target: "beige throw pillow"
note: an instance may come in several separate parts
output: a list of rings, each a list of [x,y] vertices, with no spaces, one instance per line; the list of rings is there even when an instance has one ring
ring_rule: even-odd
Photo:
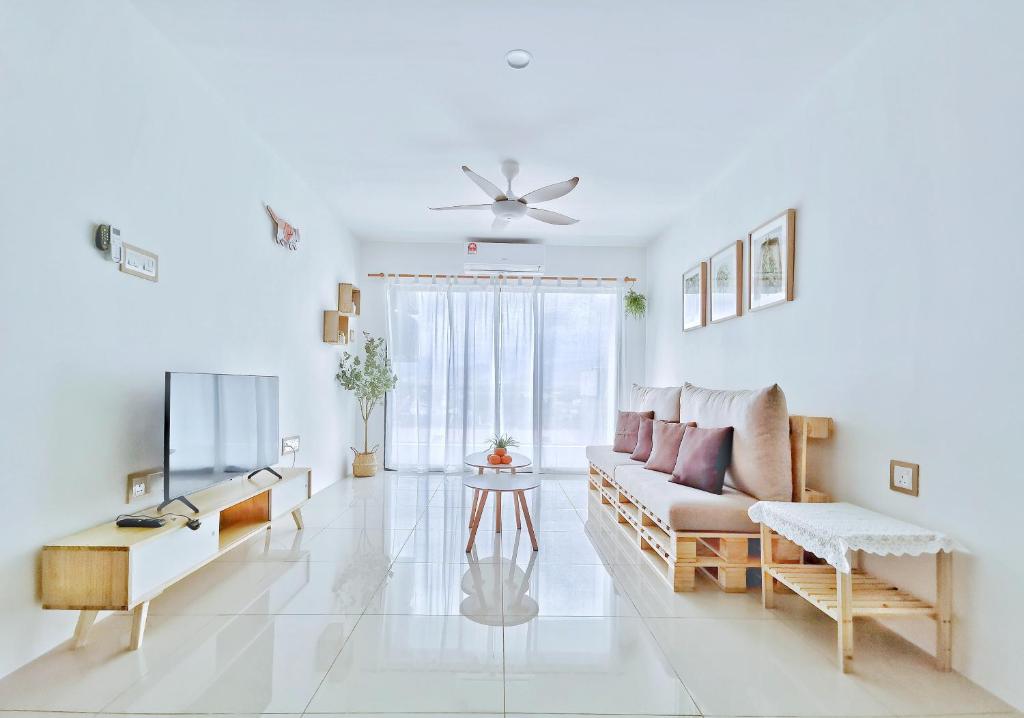
[[[789,417],[784,393],[777,384],[758,390],[727,391],[703,388],[687,383],[682,387],[681,402],[681,421],[693,421],[704,428],[733,427],[732,459],[724,483],[761,500],[791,501],[793,493],[789,433]]]

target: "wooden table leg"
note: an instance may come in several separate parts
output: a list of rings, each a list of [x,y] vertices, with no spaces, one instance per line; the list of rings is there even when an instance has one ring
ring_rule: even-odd
[[[936,595],[936,654],[937,666],[940,671],[946,672],[951,671],[952,607],[952,553],[941,551],[936,554],[936,582],[937,586]]]
[[[522,510],[527,526],[530,537],[533,550],[536,551],[539,549],[538,543],[528,506],[525,497],[523,489],[515,492],[515,495],[521,506]]]
[[[304,529],[303,516],[302,518],[301,507],[298,507],[291,512],[292,517],[295,524],[298,530]]]
[[[73,639],[73,647],[77,649],[82,647],[86,644],[90,630],[94,623],[98,613],[96,610],[81,610],[79,616],[74,632]]]
[[[522,527],[521,522],[521,516],[520,505],[518,499],[518,495],[514,493],[513,496],[514,501],[515,513],[516,524],[517,530],[521,530]]]
[[[470,515],[470,529],[473,526],[479,498],[481,492],[480,489],[474,489],[471,512]]]
[[[489,491],[483,490],[474,515],[470,521],[470,534],[465,552],[468,553],[472,550],[475,540],[479,524],[486,502]]]
[[[148,614],[149,602],[147,601],[136,606],[133,611],[133,615],[130,644],[131,650],[138,650],[142,645]]]
[[[852,612],[852,574],[836,570],[837,591],[837,627],[838,651],[837,655],[841,670],[845,673],[849,671],[849,662],[853,658],[854,642]]]
[[[495,518],[495,532],[500,534],[502,527],[502,491],[496,491]]]
[[[767,525],[762,523],[760,527],[761,557],[762,603],[764,608],[769,609],[774,608],[775,604],[774,584],[775,580],[768,570],[773,562],[772,530]]]

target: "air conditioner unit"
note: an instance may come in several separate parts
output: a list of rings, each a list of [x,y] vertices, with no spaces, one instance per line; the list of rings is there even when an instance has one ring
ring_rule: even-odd
[[[541,275],[544,271],[545,249],[543,245],[536,244],[471,241],[466,243],[464,269],[465,273],[516,275]]]

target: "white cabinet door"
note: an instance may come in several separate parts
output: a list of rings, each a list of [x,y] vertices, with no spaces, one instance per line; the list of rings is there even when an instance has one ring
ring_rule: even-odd
[[[147,598],[167,584],[185,575],[215,556],[219,550],[218,517],[214,515],[205,517],[200,528],[195,531],[183,526],[160,537],[133,547],[130,552],[130,588],[129,595],[131,603]]]
[[[307,473],[287,481],[278,483],[271,488],[271,518],[277,518],[299,506],[309,498],[309,474]]]

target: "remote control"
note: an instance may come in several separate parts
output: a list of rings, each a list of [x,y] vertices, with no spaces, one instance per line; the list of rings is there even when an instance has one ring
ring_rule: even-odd
[[[121,517],[116,522],[117,527],[157,528],[161,527],[165,524],[165,520],[161,518]]]

